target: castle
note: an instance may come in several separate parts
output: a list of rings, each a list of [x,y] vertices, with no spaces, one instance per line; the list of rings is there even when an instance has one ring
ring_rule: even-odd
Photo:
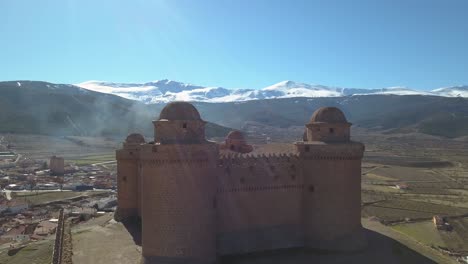
[[[324,107],[315,111],[306,127],[303,141],[295,142],[295,153],[264,155],[243,154],[229,150],[238,146],[227,146],[225,151],[233,153],[220,155],[220,145],[205,139],[205,124],[196,108],[188,102],[175,102],[167,104],[161,112],[158,120],[154,121],[154,141],[147,143],[142,135],[132,134],[128,136],[121,149],[117,150],[118,190],[118,215],[123,219],[140,218],[142,225],[142,247],[143,263],[214,263],[219,256],[277,249],[301,247],[337,251],[362,249],[366,243],[361,222],[361,161],[364,150],[363,144],[350,141],[350,124],[340,110],[334,107]],[[249,148],[238,134],[234,140],[242,151]]]

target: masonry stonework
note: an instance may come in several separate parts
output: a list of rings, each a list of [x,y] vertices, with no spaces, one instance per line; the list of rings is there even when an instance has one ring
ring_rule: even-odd
[[[146,143],[141,135],[133,134],[128,137],[122,149],[117,151],[118,171],[118,213],[122,219],[140,218],[142,223],[143,263],[215,263],[218,256],[276,249],[300,247],[331,250],[358,250],[366,245],[360,219],[361,203],[360,191],[361,175],[361,161],[364,150],[364,144],[350,141],[350,124],[339,109],[331,107],[319,108],[306,126],[303,141],[294,143],[296,152],[271,155],[253,155],[237,151],[220,154],[218,144],[205,140],[205,124],[195,107],[185,102],[175,102],[167,105],[162,111],[158,120],[154,121],[155,137],[153,142]],[[240,139],[238,145],[246,146],[243,136],[236,134],[226,139]]]

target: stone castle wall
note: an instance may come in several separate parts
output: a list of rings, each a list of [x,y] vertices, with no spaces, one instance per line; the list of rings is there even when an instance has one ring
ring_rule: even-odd
[[[139,215],[138,213],[140,198],[138,158],[139,158],[138,151],[137,149],[133,148],[131,149],[121,149],[116,152],[116,159],[118,160],[117,167],[118,174],[117,179],[117,187],[119,191],[117,194],[119,206],[118,211],[119,216],[123,218],[133,218]]]
[[[167,260],[174,261],[180,259],[180,263],[205,263],[214,262],[216,257],[215,203],[216,187],[216,177],[213,170],[216,166],[217,146],[213,144],[194,144],[190,145],[146,145],[141,148],[141,180],[142,196],[141,200],[142,210],[142,229],[143,257],[147,263],[162,263]]]
[[[298,247],[303,245],[302,224],[302,199],[303,180],[298,157],[294,155],[251,156],[222,157],[219,161],[217,200],[217,217],[218,251],[219,255],[242,253],[280,248]]]
[[[360,240],[355,238],[361,234],[361,199],[360,195],[361,171],[361,159],[364,148],[361,143],[351,143],[330,145],[320,144],[301,144],[297,145],[303,163],[304,179],[304,222],[305,246],[313,248],[330,249],[335,250],[356,248],[361,247]]]

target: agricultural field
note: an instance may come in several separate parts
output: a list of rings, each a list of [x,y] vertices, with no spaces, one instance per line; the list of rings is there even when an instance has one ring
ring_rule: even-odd
[[[29,204],[34,206],[35,205],[43,204],[77,197],[89,195],[90,192],[83,192],[65,191],[43,192],[36,192],[17,192],[13,193],[13,198],[18,198],[25,201]]]
[[[411,200],[409,199],[391,199],[377,202],[371,205],[363,207],[363,216],[377,216],[384,222],[403,221],[408,219],[428,219],[435,215],[448,216],[459,216],[468,214],[468,209],[432,203]]]
[[[28,135],[30,134],[0,134],[11,146],[11,150],[27,158],[47,160],[49,157],[54,155],[63,157],[66,159],[74,159],[79,160],[83,158],[92,160],[93,159],[98,161],[107,160],[121,144],[124,139],[122,138],[108,138],[102,137],[98,138],[92,137],[62,136]]]
[[[399,233],[423,246],[447,255],[447,251],[457,255],[468,255],[468,150],[466,142],[438,138],[428,139],[414,137],[410,135],[392,135],[391,139],[383,135],[374,137],[371,133],[366,136],[361,136],[360,140],[366,143],[366,151],[362,168],[362,217],[377,220]],[[432,221],[434,215],[445,217],[452,228],[450,231],[438,230]]]
[[[435,229],[433,223],[430,221],[424,221],[413,223],[400,224],[392,226],[393,229],[406,235],[414,238],[418,241],[429,246],[439,248],[446,248],[458,252],[468,252],[468,236],[467,232],[468,224],[468,219],[464,218],[459,219],[448,220],[454,229],[450,231],[439,230]]]
[[[104,163],[110,163],[116,160],[115,155],[115,153],[107,153],[109,154],[95,155],[85,156],[70,158],[72,159],[67,159],[67,162],[70,163],[77,165],[88,165]]]

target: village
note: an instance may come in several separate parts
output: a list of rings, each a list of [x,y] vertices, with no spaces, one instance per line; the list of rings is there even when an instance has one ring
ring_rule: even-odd
[[[10,145],[0,140],[0,248],[9,248],[12,254],[19,249],[34,241],[53,239],[59,223],[59,213],[62,208],[73,224],[114,211],[117,204],[115,193],[116,186],[115,175],[115,170],[112,166],[89,164],[79,165],[67,162],[63,157],[51,156],[48,160],[27,158],[11,149]]]

